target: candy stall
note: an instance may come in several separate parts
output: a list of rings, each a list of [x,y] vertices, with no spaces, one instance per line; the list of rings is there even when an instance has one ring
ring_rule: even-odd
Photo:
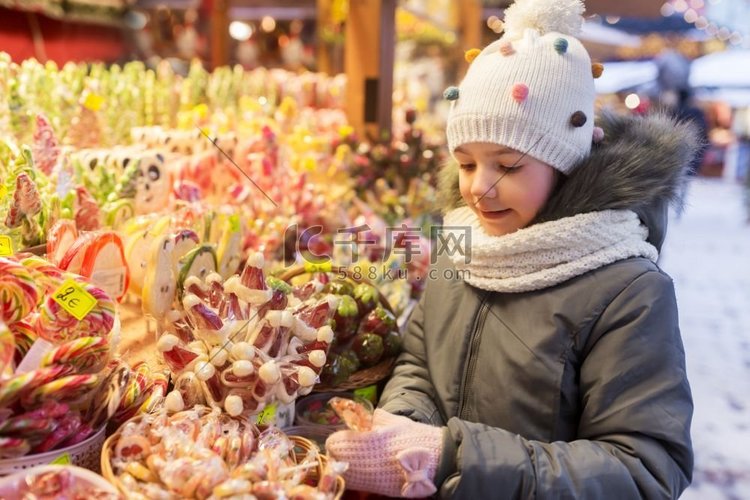
[[[327,458],[324,438],[338,428],[366,426],[379,393],[400,352],[403,327],[423,288],[430,259],[432,225],[436,224],[435,171],[445,159],[441,145],[421,133],[414,109],[403,109],[398,132],[375,138],[358,133],[345,112],[346,76],[227,65],[211,70],[195,59],[183,74],[165,61],[152,68],[140,61],[118,64],[17,61],[0,52],[0,498],[124,498],[340,498],[344,493],[344,464]]]

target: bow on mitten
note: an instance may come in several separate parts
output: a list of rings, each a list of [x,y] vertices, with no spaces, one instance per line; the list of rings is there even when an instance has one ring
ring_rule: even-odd
[[[443,428],[415,422],[405,417],[393,415],[383,410],[377,409],[374,414],[372,431],[363,432],[345,430],[334,433],[326,440],[326,450],[335,460],[349,463],[349,468],[344,476],[348,488],[394,497],[426,497],[436,492],[434,480],[442,449]]]

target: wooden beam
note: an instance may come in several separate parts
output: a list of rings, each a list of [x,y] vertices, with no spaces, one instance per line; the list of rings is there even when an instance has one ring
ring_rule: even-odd
[[[347,76],[346,109],[349,121],[360,136],[380,137],[381,133],[391,131],[393,65],[395,38],[395,0],[350,0],[348,16],[345,29],[345,54],[344,65]]]
[[[229,35],[228,31],[229,23],[229,0],[213,0],[211,15],[211,65],[213,69],[222,66],[227,65],[229,60]]]

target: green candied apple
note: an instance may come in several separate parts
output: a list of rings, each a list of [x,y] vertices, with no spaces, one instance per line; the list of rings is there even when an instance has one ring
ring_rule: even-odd
[[[355,337],[352,344],[352,348],[360,361],[365,366],[371,366],[377,363],[382,357],[384,350],[383,340],[380,336],[373,333],[361,333]]]
[[[280,291],[287,295],[292,294],[293,288],[289,284],[282,280],[278,278],[271,276],[266,277],[266,282],[269,288]]]
[[[356,354],[353,350],[347,349],[340,353],[341,357],[351,364],[352,373],[357,371],[360,367],[361,363]]]
[[[346,296],[353,296],[354,292],[354,288],[350,282],[343,280],[334,280],[326,284],[323,289],[323,293],[329,293],[337,295]]]
[[[377,307],[379,298],[379,293],[377,289],[371,285],[364,283],[360,283],[355,287],[353,296],[356,299],[360,315],[364,316]]]
[[[356,334],[358,326],[358,309],[356,301],[350,295],[341,295],[339,304],[334,317],[335,325],[334,330],[336,339],[339,344],[345,343]]]
[[[396,331],[392,330],[386,334],[383,338],[384,352],[383,357],[391,357],[396,356],[400,353],[402,346],[402,339],[400,334]]]
[[[346,381],[352,373],[350,364],[337,354],[329,354],[327,362],[320,374],[321,382],[332,387],[340,384]]]
[[[359,326],[359,332],[373,333],[384,337],[388,332],[396,329],[397,327],[396,319],[393,313],[379,305],[375,309],[369,312],[362,320]]]

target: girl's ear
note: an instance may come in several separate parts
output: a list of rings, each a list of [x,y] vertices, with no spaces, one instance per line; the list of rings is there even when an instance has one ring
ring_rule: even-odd
[[[459,167],[457,162],[452,157],[442,166],[438,176],[438,189],[437,196],[439,205],[443,213],[465,205],[465,203],[460,193],[459,184]]]

